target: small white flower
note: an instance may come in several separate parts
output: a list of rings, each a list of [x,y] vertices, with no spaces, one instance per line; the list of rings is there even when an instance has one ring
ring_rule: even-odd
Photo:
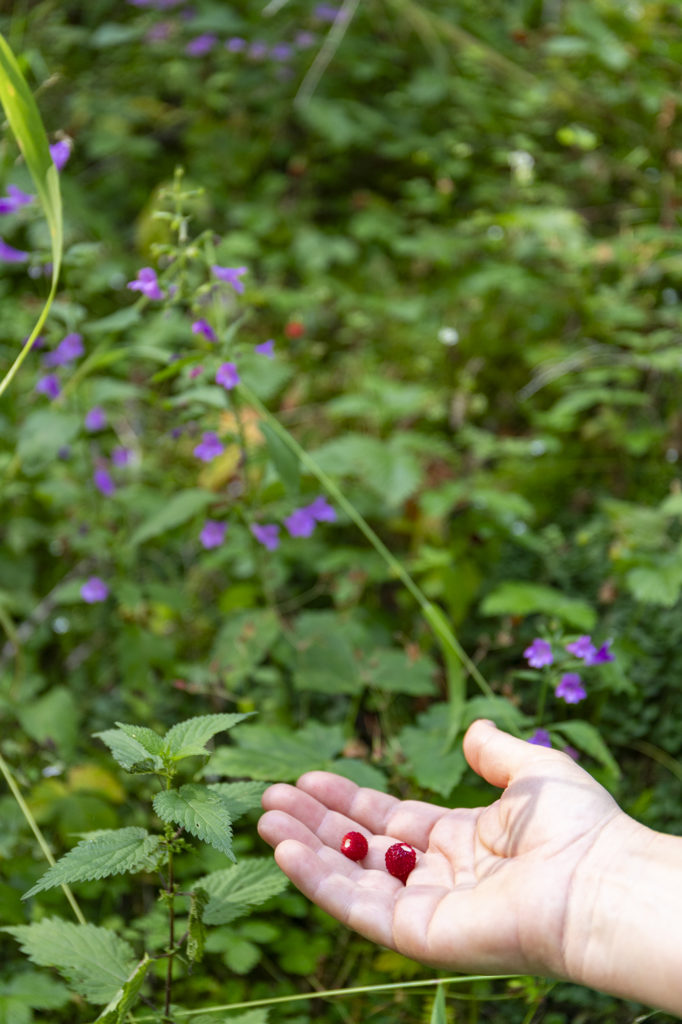
[[[447,346],[453,346],[457,344],[459,340],[459,333],[454,327],[444,326],[438,332],[438,340],[443,344]]]

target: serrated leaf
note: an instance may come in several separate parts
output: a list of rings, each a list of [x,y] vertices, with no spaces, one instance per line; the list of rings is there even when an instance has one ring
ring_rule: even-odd
[[[150,773],[161,770],[163,766],[162,760],[159,756],[150,757],[147,750],[141,743],[125,733],[120,729],[111,729],[93,734],[108,746],[113,756],[118,763],[129,772],[140,773]]]
[[[139,526],[130,539],[131,546],[136,546],[179,526],[186,522],[202,511],[214,500],[214,496],[211,492],[198,489],[189,489],[174,495],[164,503],[162,507]]]
[[[149,957],[146,953],[144,958],[139,962],[124,984],[97,1018],[95,1024],[123,1024],[129,1012],[137,1001],[140,990],[151,962]]]
[[[146,752],[153,756],[161,755],[164,748],[164,738],[153,730],[145,727],[118,722],[116,722],[116,726],[130,738],[134,740],[143,747]]]
[[[261,807],[261,797],[267,787],[266,783],[255,781],[215,783],[209,785],[209,789],[219,793],[225,800],[229,807],[229,811],[233,824],[240,817],[247,812]]]
[[[271,897],[284,891],[288,883],[288,879],[271,858],[251,858],[232,867],[214,872],[200,879],[199,884],[208,893],[209,901],[204,914],[204,921],[208,924],[224,924],[230,921],[248,906],[259,905]]]
[[[164,822],[172,822],[181,826],[188,832],[224,853],[234,861],[235,857],[232,848],[232,833],[231,820],[227,803],[220,794],[210,790],[204,786],[193,784],[188,784],[176,789],[170,789],[157,794],[152,805],[156,813]]]
[[[188,924],[187,955],[191,963],[200,962],[203,957],[206,934],[206,930],[203,920],[204,912],[209,900],[208,892],[203,888],[199,886],[192,889],[190,896],[190,907]]]
[[[337,725],[327,726],[310,720],[302,729],[295,732],[278,732],[268,727],[251,725],[238,735],[239,746],[221,747],[212,755],[203,771],[203,775],[250,776],[256,779],[271,781],[292,781],[308,770],[329,768],[333,757],[341,751],[344,745],[343,728]]]
[[[88,924],[74,924],[55,918],[43,920],[35,924],[7,927],[3,929],[19,942],[24,953],[37,965],[56,968],[71,984],[78,993],[96,1005],[108,1003],[125,984],[133,969],[135,961],[132,947],[110,930]]]
[[[151,865],[150,860],[159,845],[159,838],[148,834],[145,829],[138,827],[127,827],[122,829],[99,833],[95,838],[86,838],[48,869],[38,882],[22,896],[26,899],[55,886],[107,877],[112,875],[138,871]]]
[[[205,746],[208,741],[219,732],[226,731],[245,719],[252,716],[253,712],[231,714],[227,713],[198,716],[177,724],[166,733],[163,739],[163,750],[176,761],[189,756],[207,753]]]
[[[577,748],[592,757],[601,764],[616,777],[620,777],[620,769],[597,729],[588,722],[581,720],[573,720],[561,723],[553,723],[550,729],[552,733],[558,732]]]

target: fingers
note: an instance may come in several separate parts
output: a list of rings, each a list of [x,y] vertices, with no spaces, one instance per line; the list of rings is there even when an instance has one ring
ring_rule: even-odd
[[[505,789],[516,774],[528,763],[539,757],[547,758],[553,756],[551,751],[516,738],[500,730],[491,722],[481,719],[472,723],[464,737],[463,746],[465,757],[475,772],[493,785]]]

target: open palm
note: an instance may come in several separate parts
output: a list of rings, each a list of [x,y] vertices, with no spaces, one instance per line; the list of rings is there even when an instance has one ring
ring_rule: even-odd
[[[572,879],[600,838],[600,857],[610,844],[603,838],[615,821],[613,844],[621,842],[623,819],[629,821],[608,793],[566,755],[513,738],[483,720],[470,727],[463,747],[473,770],[504,791],[499,799],[486,808],[451,809],[417,801],[402,801],[328,772],[308,772],[293,786],[276,784],[265,792],[259,834],[274,847],[277,862],[297,887],[326,911],[367,938],[423,962],[458,970],[535,972],[567,977],[565,954]],[[405,885],[386,871],[383,854],[396,841],[410,843],[417,852],[417,863]],[[341,839],[351,829],[364,833],[370,848],[362,863],[354,863],[339,852]]]

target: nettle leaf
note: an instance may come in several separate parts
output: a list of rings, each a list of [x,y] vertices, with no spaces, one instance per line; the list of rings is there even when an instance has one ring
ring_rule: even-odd
[[[187,955],[191,963],[200,962],[203,958],[206,935],[206,930],[203,920],[204,912],[209,900],[208,892],[203,887],[197,887],[190,892],[190,907],[188,924]]]
[[[232,848],[232,834],[231,819],[227,802],[221,795],[201,785],[188,784],[176,789],[170,789],[157,794],[153,802],[154,811],[164,822],[171,822],[181,826],[188,832],[224,853],[232,860],[236,860]]]
[[[100,832],[94,837],[86,838],[48,869],[38,882],[23,895],[24,900],[42,891],[65,884],[102,878],[112,875],[138,871],[152,866],[152,858],[159,845],[159,837],[149,835],[145,829],[138,827],[128,827],[117,830]]]
[[[198,716],[177,724],[168,731],[162,741],[164,752],[176,761],[186,757],[209,753],[204,747],[213,736],[222,731],[226,731],[245,719],[252,716],[254,712],[229,714],[227,713]]]
[[[214,872],[200,879],[200,886],[208,893],[209,901],[204,914],[204,922],[214,925],[228,923],[250,906],[262,904],[269,898],[282,892],[288,884],[288,879],[270,857],[252,858],[232,867]]]
[[[114,758],[123,768],[132,773],[152,773],[163,769],[163,760],[158,756],[150,756],[149,752],[143,744],[119,728],[95,733],[94,737],[98,738],[108,746]]]
[[[253,725],[235,735],[239,746],[221,747],[210,758],[203,771],[203,775],[250,776],[256,779],[272,781],[293,781],[306,771],[317,769],[330,769],[333,757],[343,749],[344,741],[343,728],[339,725],[326,726],[310,720],[302,729],[295,732],[278,732],[268,727]]]
[[[223,797],[229,806],[229,811],[233,824],[240,817],[249,811],[260,808],[262,795],[267,787],[266,783],[255,781],[242,781],[238,782],[214,783],[208,786],[209,789],[218,793]]]
[[[23,951],[32,962],[40,966],[56,968],[71,984],[78,993],[94,1004],[107,1004],[126,983],[133,969],[135,961],[132,946],[108,929],[88,924],[73,924],[54,917],[34,924],[3,928],[19,942]]]
[[[97,1018],[95,1024],[123,1024],[129,1012],[137,1001],[139,993],[151,962],[149,957],[146,953],[144,958],[139,962],[125,983]]]
[[[134,740],[142,746],[150,755],[154,756],[161,755],[164,748],[164,738],[153,730],[145,727],[116,722],[116,726],[130,738]]]
[[[136,546],[179,526],[183,524],[205,509],[214,500],[214,496],[211,492],[198,489],[189,489],[174,495],[169,499],[164,500],[160,508],[141,524],[130,539],[131,546]]]

